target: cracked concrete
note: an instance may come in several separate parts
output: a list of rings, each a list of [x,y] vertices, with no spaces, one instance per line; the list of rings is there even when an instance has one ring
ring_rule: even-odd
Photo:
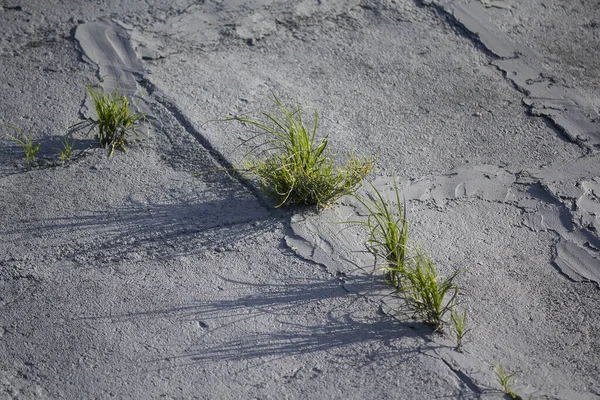
[[[539,0],[526,5],[511,1],[330,1],[174,2],[125,0],[92,5],[87,2],[8,2],[0,7],[0,77],[0,121],[31,128],[42,145],[39,167],[25,171],[19,147],[0,136],[0,357],[0,398],[116,397],[121,398],[397,398],[498,398],[500,394],[492,363],[520,372],[516,392],[523,398],[591,399],[600,396],[598,330],[599,295],[598,180],[596,79],[591,67],[577,73],[568,68],[570,52],[547,44],[535,27],[520,31],[526,18],[557,22],[550,12],[535,13],[538,5],[569,19],[590,8],[585,2],[569,11],[558,1]],[[218,171],[236,165],[245,154],[243,126],[217,121],[229,115],[252,114],[270,107],[267,97],[271,93],[318,108],[321,129],[337,155],[355,151],[379,155],[380,170],[371,179],[384,196],[391,196],[393,174],[407,203],[413,238],[428,249],[442,274],[464,268],[458,280],[472,330],[462,353],[454,350],[451,337],[436,334],[401,311],[403,306],[373,274],[373,260],[365,246],[365,232],[355,225],[339,223],[364,218],[364,208],[352,197],[318,215],[305,210],[275,210],[250,181]],[[110,158],[95,146],[93,132],[74,132],[77,157],[65,166],[56,166],[54,153],[61,137],[80,115],[93,117],[81,83],[93,84],[100,76],[129,93],[144,94],[139,106],[149,117],[153,131],[130,142],[129,151]],[[595,39],[592,12],[586,29],[572,35]],[[561,34],[543,26],[548,37]]]

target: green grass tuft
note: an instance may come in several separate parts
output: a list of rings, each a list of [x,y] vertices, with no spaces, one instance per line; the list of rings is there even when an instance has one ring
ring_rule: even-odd
[[[453,282],[460,271],[455,272],[447,278],[438,275],[430,256],[417,246],[409,244],[408,227],[408,222],[406,218],[406,208],[401,205],[399,190],[394,179],[394,187],[396,204],[394,205],[385,200],[379,191],[371,184],[373,194],[369,194],[367,198],[356,196],[367,210],[367,221],[353,221],[349,222],[366,226],[369,231],[368,245],[375,258],[375,263],[377,267],[379,258],[383,258],[384,266],[378,268],[386,272],[386,281],[395,287],[397,294],[403,298],[411,311],[426,323],[435,327],[435,331],[442,331],[446,321],[445,316],[452,311],[459,289]]]
[[[120,93],[118,88],[110,94],[99,88],[95,88],[86,85],[86,89],[93,102],[97,117],[96,121],[90,119],[74,125],[70,128],[75,128],[83,125],[83,127],[98,128],[98,138],[100,146],[109,148],[109,156],[113,155],[115,147],[117,147],[126,152],[125,145],[129,136],[133,134],[138,135],[138,123],[148,123],[148,121],[145,113],[133,113],[131,110],[131,104],[127,96]]]
[[[368,246],[375,257],[375,264],[381,257],[388,265],[382,269],[386,270],[386,280],[396,288],[400,288],[400,279],[408,265],[408,223],[404,209],[400,200],[400,196],[395,179],[394,186],[396,198],[396,206],[392,205],[385,201],[379,191],[370,183],[371,188],[374,194],[369,193],[367,198],[356,196],[367,210],[368,214],[367,222],[357,221],[353,222],[366,226],[369,230]]]
[[[75,143],[74,142],[69,140],[68,137],[64,137],[61,141],[62,147],[60,150],[58,155],[60,159],[62,164],[63,164],[68,160],[70,159],[72,154],[73,148]]]
[[[398,291],[404,298],[411,309],[426,323],[435,327],[435,331],[442,331],[445,323],[445,315],[452,311],[453,305],[459,291],[459,287],[452,282],[460,271],[455,271],[450,277],[445,277],[437,275],[436,269],[429,255],[418,249],[412,261],[404,271],[397,271],[401,278]]]
[[[516,394],[511,387],[517,382],[516,376],[518,372],[506,373],[505,374],[504,367],[499,364],[494,366],[494,370],[501,386],[501,390],[512,399],[521,399],[521,397]]]
[[[41,143],[34,144],[33,139],[32,133],[32,129],[29,130],[29,134],[15,126],[7,124],[1,124],[15,131],[19,136],[15,136],[8,134],[5,135],[21,146],[24,152],[25,156],[26,167],[29,169],[33,165],[35,165],[35,157],[41,145]]]
[[[467,312],[465,308],[461,314],[456,307],[452,311],[451,316],[451,320],[454,333],[456,340],[456,345],[455,349],[458,351],[461,351],[464,336],[471,330],[466,328],[467,318]]]
[[[313,123],[310,129],[305,126],[302,114],[303,108],[298,105],[292,109],[287,108],[276,98],[272,98],[276,106],[276,113],[271,114],[264,112],[261,120],[241,117],[234,117],[226,119],[246,123],[258,129],[261,133],[249,140],[258,139],[260,143],[252,149],[239,170],[256,181],[264,194],[278,202],[277,207],[295,204],[314,205],[321,209],[335,202],[342,196],[353,194],[358,190],[367,174],[373,169],[374,158],[351,155],[346,158],[346,165],[339,167],[335,165],[335,157],[327,154],[328,138],[317,139],[318,113],[314,110]]]

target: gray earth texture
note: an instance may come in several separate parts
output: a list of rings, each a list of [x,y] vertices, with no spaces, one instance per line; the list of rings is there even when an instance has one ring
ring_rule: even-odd
[[[158,0],[1,0],[0,5],[0,207],[0,399],[504,399],[497,366],[515,375],[510,390],[519,399],[600,399],[600,3],[595,0],[226,0]],[[387,199],[394,202],[394,179],[404,202],[412,240],[428,251],[440,275],[448,276],[458,269],[459,302],[467,314],[467,334],[459,351],[450,326],[440,334],[414,317],[374,267],[374,256],[367,251],[368,231],[362,226],[343,222],[366,220],[365,207],[351,195],[320,212],[304,207],[280,207],[263,195],[255,183],[227,170],[240,164],[255,144],[248,126],[223,119],[274,110],[270,97],[315,108],[319,114],[318,138],[328,137],[328,150],[342,161],[348,153],[377,156],[377,166],[359,193],[364,196],[375,188]],[[100,81],[106,91],[118,90],[132,99],[132,108],[147,115],[147,124],[111,157],[98,144],[96,129],[70,129],[75,123],[98,118],[86,87]],[[7,135],[18,135],[5,123],[21,129],[40,145],[35,164],[28,169],[22,147]],[[72,158],[60,164],[57,154],[67,133],[74,146]]]

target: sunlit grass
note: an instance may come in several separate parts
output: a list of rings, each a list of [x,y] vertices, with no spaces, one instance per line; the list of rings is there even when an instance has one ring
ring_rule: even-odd
[[[75,143],[67,137],[65,137],[61,139],[61,143],[62,147],[59,151],[58,155],[61,163],[63,164],[68,160],[71,158],[74,146]]]
[[[404,208],[403,208],[396,182],[394,181],[396,205],[391,204],[384,200],[380,192],[370,183],[371,191],[367,197],[357,196],[358,201],[362,203],[368,213],[366,222],[358,221],[353,222],[366,226],[369,231],[368,245],[375,258],[375,264],[381,258],[387,265],[380,268],[385,270],[388,282],[398,289],[400,285],[400,279],[407,267],[408,259],[408,235],[409,227]]]
[[[518,400],[522,398],[516,394],[512,388],[514,384],[516,384],[517,380],[516,376],[518,372],[513,372],[509,373],[505,372],[504,367],[499,364],[494,366],[494,371],[499,381],[501,387],[501,391],[507,395],[512,399]]]
[[[456,345],[455,349],[461,352],[464,336],[471,330],[466,328],[467,322],[467,312],[464,308],[462,314],[458,309],[457,305],[452,311],[451,316],[451,320],[455,338],[456,340]]]
[[[395,288],[395,293],[405,301],[409,309],[424,322],[433,326],[436,331],[441,331],[448,322],[446,317],[453,309],[460,288],[453,282],[460,271],[456,271],[448,277],[438,275],[435,265],[428,254],[421,247],[410,243],[408,232],[408,221],[406,217],[406,207],[402,205],[398,187],[394,179],[395,204],[385,200],[382,194],[371,183],[371,192],[367,197],[357,196],[358,201],[367,209],[367,220],[349,222],[365,226],[369,232],[367,243],[375,258],[375,264],[378,269],[386,272],[386,281]]]
[[[28,135],[26,132],[15,126],[7,124],[1,124],[4,126],[16,132],[17,135],[15,136],[8,134],[6,136],[21,146],[23,150],[25,157],[25,162],[28,169],[35,165],[35,157],[42,143],[34,143],[33,138],[32,131],[31,127]]]
[[[94,104],[94,108],[97,116],[97,120],[89,119],[76,124],[70,127],[79,129],[83,128],[90,127],[90,131],[97,127],[98,131],[98,139],[100,146],[109,148],[109,156],[112,156],[116,147],[126,152],[126,145],[128,137],[133,134],[138,135],[138,130],[139,124],[148,122],[146,114],[139,112],[132,112],[130,100],[125,94],[121,94],[118,88],[111,92],[106,92],[100,88],[96,88],[86,85],[86,89]]]
[[[367,174],[373,169],[374,158],[347,155],[345,165],[337,166],[335,157],[327,151],[328,138],[317,138],[318,118],[317,110],[313,110],[312,124],[306,128],[302,113],[304,108],[298,105],[290,110],[277,99],[273,98],[277,110],[273,113],[262,112],[262,119],[254,119],[242,117],[233,117],[227,119],[245,123],[259,130],[258,134],[249,140],[257,143],[250,151],[238,170],[255,181],[263,192],[278,203],[277,207],[294,204],[313,205],[321,209],[336,202],[341,196],[354,194],[358,190]]]
[[[400,295],[405,299],[408,305],[421,320],[435,328],[435,331],[442,331],[446,322],[445,316],[452,311],[457,296],[460,288],[453,281],[460,271],[456,271],[448,277],[438,275],[435,267],[429,255],[418,249],[408,266],[404,267],[402,271],[398,271],[400,278],[400,285],[397,290]]]

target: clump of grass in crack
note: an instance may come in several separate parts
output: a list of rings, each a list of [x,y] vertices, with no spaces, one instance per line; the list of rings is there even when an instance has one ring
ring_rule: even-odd
[[[63,164],[68,160],[71,158],[72,153],[74,146],[75,143],[67,138],[69,137],[64,137],[61,141],[62,149],[59,149],[59,153],[58,155],[62,164]]]
[[[386,271],[386,280],[396,288],[400,288],[400,280],[408,266],[408,224],[405,211],[400,200],[399,190],[394,179],[394,186],[396,198],[396,205],[389,204],[375,187],[369,183],[374,194],[369,194],[369,198],[357,196],[358,201],[368,210],[367,222],[357,221],[352,221],[365,226],[369,229],[368,245],[375,258],[375,264],[377,265],[378,258],[382,258],[388,266],[381,268]]]
[[[112,93],[108,93],[100,88],[96,88],[86,85],[86,90],[92,99],[98,120],[89,119],[71,126],[71,129],[75,128],[80,129],[90,126],[90,131],[96,127],[98,128],[98,138],[100,146],[109,148],[109,156],[113,155],[115,147],[119,147],[121,150],[126,151],[125,145],[129,136],[139,134],[138,127],[139,124],[148,122],[146,114],[139,112],[135,113],[131,111],[131,104],[129,98],[124,94],[120,94],[118,87]]]
[[[277,108],[275,113],[262,112],[262,120],[242,117],[234,117],[226,119],[246,123],[259,130],[259,134],[249,140],[258,139],[259,143],[250,150],[239,171],[257,181],[260,188],[267,196],[278,202],[277,207],[295,204],[314,205],[321,209],[333,203],[343,196],[355,193],[361,185],[363,180],[373,167],[374,157],[359,157],[352,154],[346,157],[346,164],[340,167],[335,165],[335,157],[327,153],[328,138],[317,139],[318,113],[314,110],[312,128],[306,128],[302,115],[303,107],[298,105],[291,109],[284,106],[275,96],[272,100]]]
[[[522,398],[513,391],[512,387],[517,381],[516,376],[518,372],[506,373],[503,366],[499,364],[494,366],[494,370],[497,377],[501,386],[501,391],[507,395],[511,398],[516,400]]]
[[[429,255],[422,249],[414,245],[409,245],[408,228],[408,222],[406,216],[406,207],[402,207],[397,183],[394,178],[394,186],[396,205],[391,204],[385,200],[379,191],[371,184],[374,194],[370,194],[368,198],[357,196],[358,200],[367,208],[367,222],[351,221],[368,227],[369,233],[368,245],[375,257],[375,266],[379,257],[384,258],[384,266],[378,269],[386,271],[386,281],[396,288],[396,293],[403,298],[411,311],[426,323],[435,327],[435,331],[443,331],[446,315],[452,311],[459,289],[454,280],[460,271],[456,271],[448,277],[439,276]]]
[[[467,318],[467,312],[464,308],[462,313],[455,307],[451,313],[451,320],[455,338],[456,340],[456,345],[455,349],[461,352],[463,340],[465,336],[471,330],[466,328]]]
[[[15,136],[8,134],[5,135],[21,146],[24,152],[25,156],[26,167],[29,169],[32,165],[35,165],[35,157],[41,145],[41,143],[34,144],[33,140],[32,129],[29,130],[29,134],[15,126],[7,124],[2,124],[2,125],[15,131],[19,135]]]
[[[439,276],[431,259],[426,253],[419,249],[412,258],[412,261],[404,271],[398,271],[400,278],[400,285],[397,290],[404,298],[411,309],[426,323],[435,327],[435,331],[442,331],[445,323],[444,316],[452,311],[454,302],[458,294],[459,290],[458,286],[452,282],[460,271],[456,271],[448,277]]]

